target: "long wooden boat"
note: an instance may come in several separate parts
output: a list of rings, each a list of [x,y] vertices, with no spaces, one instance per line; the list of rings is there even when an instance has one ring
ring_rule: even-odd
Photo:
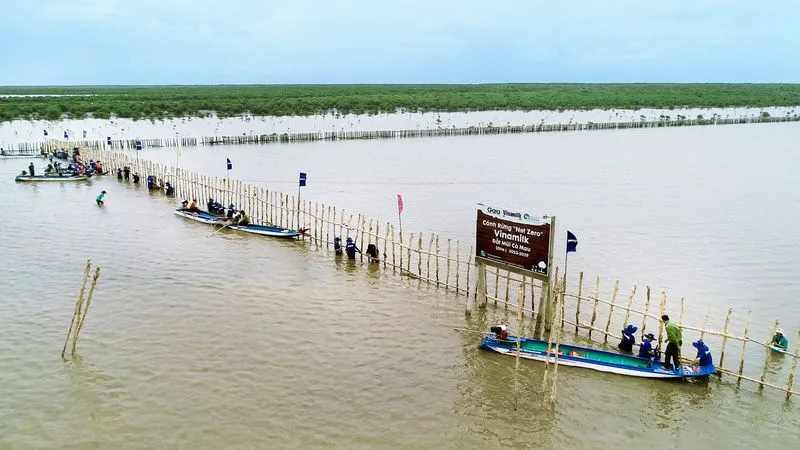
[[[27,175],[23,176],[19,174],[15,179],[15,181],[20,182],[69,182],[86,181],[90,178],[84,175],[70,176],[66,175],[62,176],[54,175],[43,175],[33,176]]]
[[[571,345],[560,344],[558,348],[558,364],[636,377],[664,379],[675,379],[701,377],[706,377],[716,372],[714,365],[702,366],[684,366],[676,370],[665,370],[661,362],[651,363],[650,359],[640,358],[636,356],[617,353]],[[530,360],[555,362],[555,348],[551,348],[548,355],[548,342],[540,340],[522,337],[520,345],[519,357]],[[484,339],[479,348],[510,356],[517,356],[517,339],[514,335],[501,340],[494,333],[490,333]]]
[[[305,230],[294,230],[278,227],[251,224],[249,225],[226,225],[227,229],[265,236],[285,238],[293,238],[304,234]],[[211,225],[223,225],[228,223],[226,217],[216,215],[200,210],[194,212],[183,209],[176,209],[175,214],[188,219]]]

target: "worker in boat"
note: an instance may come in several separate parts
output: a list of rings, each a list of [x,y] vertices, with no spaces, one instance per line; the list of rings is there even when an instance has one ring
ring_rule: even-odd
[[[349,259],[354,260],[355,258],[356,252],[361,253],[361,250],[359,249],[358,248],[350,237],[349,236],[346,240],[345,252],[347,253],[348,260]]]
[[[343,253],[342,247],[341,244],[341,238],[339,237],[334,237],[334,248],[335,254],[340,255]]]
[[[770,345],[781,348],[786,351],[788,347],[788,340],[783,334],[782,328],[777,328],[774,335],[771,340]]]
[[[634,333],[639,329],[636,326],[628,324],[626,328],[622,330],[622,339],[618,346],[621,351],[628,353],[632,353],[633,347],[635,344],[635,337]]]
[[[190,203],[186,200],[183,200],[181,203],[181,210],[185,210],[188,209],[188,203]]]
[[[48,164],[44,171],[45,174],[51,174],[54,170],[54,168],[52,164]]]
[[[199,207],[196,199],[193,199],[186,207],[187,210],[194,212],[199,212]]]
[[[96,198],[96,202],[98,206],[103,206],[104,204],[104,196],[106,195],[106,191],[104,189]]]
[[[208,202],[207,203],[207,211],[210,213],[215,213],[215,207],[214,209],[215,203],[213,199],[214,198],[209,198]]]
[[[170,196],[174,194],[174,188],[171,184],[170,182],[166,182],[164,187],[165,195],[166,195]]]
[[[495,339],[502,340],[507,340],[509,336],[509,334],[507,330],[507,326],[503,324],[499,324],[501,325],[495,326],[490,328],[490,332],[494,333],[495,337]]]
[[[22,170],[20,174],[20,176],[27,176],[27,172],[26,170]]]
[[[699,366],[706,366],[713,365],[713,361],[711,353],[709,347],[704,343],[702,339],[700,339],[692,344],[697,350],[697,354],[695,359],[692,365]]]
[[[31,177],[35,176],[35,168],[33,162],[31,162],[28,167],[29,170],[28,170]]]
[[[654,358],[654,360],[660,360],[660,355],[656,358],[658,351],[652,348],[652,343],[655,339],[654,333],[648,333],[643,336],[640,346],[638,354],[639,358],[645,358],[649,359]]]
[[[103,171],[103,165],[101,161],[99,160],[97,160],[96,163],[96,168],[95,168],[97,172],[102,173]]]
[[[239,210],[237,216],[237,220],[234,222],[239,225],[249,225],[250,223],[250,217],[246,214],[244,210]]]
[[[682,331],[680,327],[669,319],[668,315],[664,314],[662,317],[667,335],[668,344],[664,355],[665,359],[664,364],[664,369],[669,370],[676,370],[680,369],[680,362],[682,339]],[[673,364],[669,364],[671,359]]]
[[[94,160],[92,159],[90,159],[89,164],[92,170],[96,170],[96,164]]]
[[[228,218],[226,219],[232,220],[234,215],[236,211],[235,206],[235,204],[231,203],[228,207],[226,217]]]

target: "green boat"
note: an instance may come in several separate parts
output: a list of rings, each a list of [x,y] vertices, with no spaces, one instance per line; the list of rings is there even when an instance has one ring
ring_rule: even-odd
[[[90,179],[85,175],[66,176],[50,175],[42,175],[36,176],[24,175],[18,175],[15,179],[16,182],[71,182],[86,181]]]

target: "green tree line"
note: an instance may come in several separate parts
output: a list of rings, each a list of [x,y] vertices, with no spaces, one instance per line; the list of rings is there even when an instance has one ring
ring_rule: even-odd
[[[0,122],[17,119],[104,118],[160,119],[176,117],[200,117],[215,113],[222,118],[244,114],[277,116],[325,114],[334,111],[343,114],[373,114],[400,111],[421,112],[441,112],[507,110],[561,110],[708,107],[759,107],[800,105],[800,85],[792,84],[486,84],[482,85],[231,85],[209,86],[120,86],[0,87]]]

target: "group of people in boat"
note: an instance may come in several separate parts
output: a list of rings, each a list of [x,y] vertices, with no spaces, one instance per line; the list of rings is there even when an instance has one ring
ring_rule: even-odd
[[[214,215],[223,216],[233,225],[250,225],[250,216],[242,209],[237,209],[235,204],[231,203],[227,208],[212,198],[209,198],[207,205],[207,212]],[[183,200],[181,209],[198,213],[202,212],[196,199],[192,199],[191,201]]]
[[[681,366],[680,362],[682,341],[682,329],[665,314],[661,317],[666,334],[667,346],[663,354],[664,358],[663,366],[664,370],[678,370]],[[660,363],[661,357],[660,343],[653,349],[653,341],[657,340],[653,333],[648,333],[643,335],[641,344],[639,344],[637,357],[648,359],[651,364]],[[713,365],[713,359],[710,349],[701,338],[691,344],[698,351],[691,365],[704,366]],[[624,353],[633,353],[633,348],[636,344],[635,334],[638,328],[629,324],[622,331],[622,338],[617,347]]]

